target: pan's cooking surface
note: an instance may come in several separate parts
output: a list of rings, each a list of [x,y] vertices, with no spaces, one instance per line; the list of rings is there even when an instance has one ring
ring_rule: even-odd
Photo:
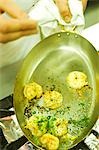
[[[99,73],[96,64],[99,65],[97,55],[94,49],[90,43],[78,35],[76,35],[73,33],[60,33],[55,35],[54,35],[46,39],[36,46],[27,57],[25,60],[16,82],[14,97],[14,102],[17,116],[20,124],[29,139],[33,142],[32,139],[32,135],[26,131],[23,127],[25,122],[24,115],[24,108],[26,104],[22,92],[23,92],[23,88],[26,83],[34,81],[38,83],[42,86],[44,90],[55,90],[61,92],[63,96],[64,100],[63,99],[63,104],[65,111],[65,116],[69,123],[68,129],[70,133],[78,136],[77,140],[71,145],[69,146],[71,147],[80,141],[89,131],[93,125],[97,117],[98,113],[97,114],[98,107],[97,96],[98,98],[97,92],[99,87],[96,86],[96,81],[98,81],[99,75]],[[68,74],[73,71],[80,71],[86,74],[88,78],[88,86],[86,86],[80,90],[76,91],[69,88],[66,82],[66,79],[68,75]],[[60,117],[62,117],[61,114]]]
[[[93,90],[94,84],[92,81],[91,70],[89,70],[90,66],[83,58],[83,57],[78,54],[73,48],[65,47],[64,47],[60,49],[62,50],[56,49],[54,50],[45,57],[35,70],[31,78],[31,81],[34,81],[38,83],[42,86],[45,91],[48,90],[48,91],[53,90],[60,92],[63,96],[64,97],[63,106],[65,107],[61,108],[66,110],[64,115],[59,113],[58,112],[57,117],[64,118],[69,121],[68,128],[70,134],[76,136],[81,136],[81,134],[85,134],[85,131],[88,127],[89,129],[89,124],[92,111],[93,104],[92,101],[94,102],[95,98],[94,100]],[[83,72],[87,75],[89,84],[89,86],[86,86],[80,90],[76,91],[69,88],[66,82],[66,78],[70,72],[75,71],[75,70]],[[63,113],[61,109],[60,107],[59,110],[59,111]],[[53,114],[54,116],[54,111]]]

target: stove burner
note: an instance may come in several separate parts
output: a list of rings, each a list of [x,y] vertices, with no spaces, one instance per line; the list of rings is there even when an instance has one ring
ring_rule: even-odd
[[[1,128],[0,129],[0,150],[17,150],[22,146],[28,141],[25,136],[23,136],[16,140],[10,143],[9,144],[5,137]],[[14,113],[14,111],[13,111],[8,110],[13,107],[13,99],[11,95],[10,96],[4,99],[0,100],[0,118],[1,118],[13,115]],[[90,150],[90,148],[86,145],[84,141],[81,142],[76,146],[69,150]],[[93,130],[92,129],[91,134],[92,134],[98,138],[99,140],[99,133],[97,131]],[[33,144],[33,149],[29,149],[32,150],[37,150],[37,147],[36,149],[34,145]],[[29,141],[28,143],[30,143]]]

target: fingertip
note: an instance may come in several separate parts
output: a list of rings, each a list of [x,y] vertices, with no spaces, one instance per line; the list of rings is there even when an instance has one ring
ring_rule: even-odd
[[[70,23],[71,22],[71,18],[69,16],[65,16],[65,18],[64,19],[66,23]]]
[[[32,28],[37,30],[38,31],[39,30],[38,23],[37,21],[31,19],[31,24]]]

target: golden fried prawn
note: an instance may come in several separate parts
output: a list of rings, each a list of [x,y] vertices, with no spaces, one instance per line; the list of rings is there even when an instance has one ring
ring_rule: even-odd
[[[57,150],[59,146],[59,139],[56,137],[48,133],[47,133],[43,135],[40,139],[42,146],[48,150]]]
[[[24,91],[23,92],[25,97],[29,100],[30,100],[36,97],[36,98],[40,98],[42,94],[43,91],[41,86],[38,84],[34,82],[28,84],[26,84],[24,88]]]
[[[51,108],[51,109],[55,109],[61,106],[62,104],[63,98],[61,94],[62,93],[60,93],[56,91],[47,91],[45,92],[43,98],[44,96],[44,107]]]

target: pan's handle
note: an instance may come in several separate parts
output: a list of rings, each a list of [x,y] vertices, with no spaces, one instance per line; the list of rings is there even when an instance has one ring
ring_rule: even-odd
[[[66,29],[65,26],[58,23],[59,26],[61,30],[61,32],[66,32],[70,31],[68,32],[79,33],[75,30],[77,29],[77,25],[72,26],[70,29]]]

